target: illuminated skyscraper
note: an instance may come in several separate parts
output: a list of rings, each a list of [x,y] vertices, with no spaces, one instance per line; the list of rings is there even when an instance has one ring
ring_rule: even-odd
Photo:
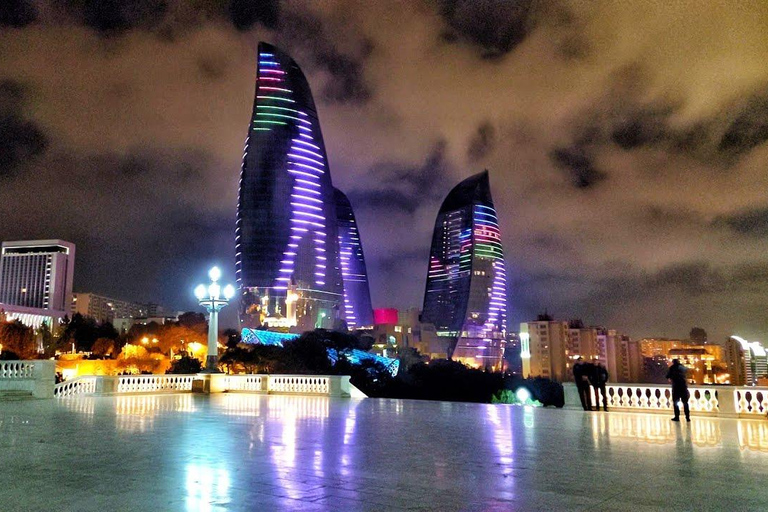
[[[297,64],[289,56],[270,45],[261,42],[258,47],[258,66],[254,107],[241,169],[236,235],[236,276],[242,295],[240,319],[243,327],[295,327],[299,330],[333,326],[340,314],[343,288],[338,249],[337,216],[332,183],[318,117],[308,82]]]
[[[345,194],[339,190],[335,188],[335,199],[337,219],[340,261],[343,283],[343,307],[340,315],[346,322],[349,328],[372,327],[374,323],[367,272],[361,239],[351,204]]]
[[[434,324],[440,336],[450,339],[449,347],[452,358],[472,366],[500,368],[506,327],[506,300],[507,290],[505,266],[498,220],[491,196],[488,172],[484,171],[461,182],[448,195],[439,210],[433,234],[422,317],[422,321]]]

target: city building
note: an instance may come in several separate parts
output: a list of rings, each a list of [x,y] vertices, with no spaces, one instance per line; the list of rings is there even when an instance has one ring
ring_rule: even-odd
[[[339,249],[338,209],[316,107],[306,78],[293,59],[273,46],[261,42],[258,47],[258,63],[254,107],[245,145],[240,178],[236,228],[236,275],[241,297],[240,323],[242,327],[303,331],[319,327],[332,328],[345,316],[344,287]],[[351,311],[357,317],[354,301],[360,301],[359,314],[366,315],[362,305],[365,300],[350,281]]]
[[[600,327],[585,327],[579,322],[556,321],[546,314],[538,317],[537,321],[521,324],[520,339],[523,376],[537,376],[546,377],[560,382],[573,380],[572,367],[580,356],[584,361],[605,366],[611,382],[641,382],[643,373],[642,368],[643,360],[641,356],[639,343],[613,330]]]
[[[349,329],[370,328],[374,325],[369,285],[362,243],[351,203],[345,194],[338,189],[334,189],[338,232],[339,256],[343,285],[343,307],[341,311],[341,316]]]
[[[572,380],[571,365],[567,353],[569,341],[569,333],[568,322],[560,321],[555,321],[547,315],[540,315],[537,321],[522,323],[520,329],[521,354],[524,377],[545,377],[560,382]]]
[[[484,171],[466,179],[453,188],[440,207],[435,224],[431,246],[422,318],[422,322],[434,324],[438,335],[448,340],[448,356],[473,367],[501,368],[506,334],[506,303],[507,289],[505,265],[499,225],[491,194],[488,172]]]
[[[644,338],[639,341],[642,355],[644,357],[667,356],[671,350],[678,349],[690,346],[692,343],[688,340],[664,338]]]
[[[92,293],[73,293],[71,309],[71,315],[78,314],[84,316],[93,318],[101,323],[107,322],[114,323],[115,318],[133,318],[149,316],[147,304],[143,304],[110,298]]]
[[[765,347],[759,342],[751,342],[739,336],[734,335],[728,338],[725,347],[725,359],[730,377],[730,384],[735,385],[749,385],[754,386],[768,378],[768,357]]]
[[[127,333],[135,325],[147,326],[153,323],[159,325],[164,325],[178,322],[178,316],[141,316],[137,317],[129,317],[125,318],[115,317],[112,323],[118,333]]]
[[[600,361],[600,347],[598,343],[598,329],[595,327],[584,327],[580,320],[569,322],[568,339],[566,353],[571,360],[581,357],[586,361],[591,362],[600,362],[605,363],[605,360]]]
[[[12,320],[17,319],[28,325],[38,328],[43,322],[50,323],[60,321],[70,310],[72,295],[75,255],[75,244],[60,240],[35,240],[33,241],[15,241],[3,242],[0,248],[0,310],[4,311],[7,319]]]

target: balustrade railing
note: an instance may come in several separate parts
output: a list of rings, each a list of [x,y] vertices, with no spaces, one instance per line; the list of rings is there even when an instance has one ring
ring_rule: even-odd
[[[34,373],[35,361],[9,360],[7,361],[0,361],[0,379],[30,379],[34,378]]]
[[[227,375],[225,378],[225,390],[232,392],[242,391],[247,392],[260,392],[264,391],[263,383],[265,382],[266,376],[255,374],[247,374],[245,375]]]
[[[98,377],[92,376],[85,376],[81,377],[78,377],[59,383],[54,386],[54,398],[62,398],[75,395],[84,395],[95,394]]]
[[[327,395],[330,391],[330,378],[321,376],[292,375],[286,376],[270,376],[268,384],[268,391],[278,393],[289,393],[316,394]]]
[[[690,394],[689,405],[691,412],[697,414],[730,417],[740,416],[745,417],[768,417],[768,387],[741,387],[733,386],[693,385],[688,388]],[[673,406],[671,386],[667,385],[617,383],[606,385],[607,408],[643,412],[671,412]],[[575,384],[574,383],[564,383],[566,406],[581,406]],[[592,405],[598,405],[595,390],[591,388]]]
[[[141,393],[163,391],[191,391],[195,375],[133,375],[129,376],[119,376],[116,393]]]
[[[764,387],[747,387],[743,388],[736,388],[734,391],[734,397],[736,412],[739,414],[745,414],[768,415],[768,388]]]
[[[74,395],[93,394],[116,394],[199,391],[216,393],[221,392],[240,392],[274,394],[291,394],[337,396],[361,398],[366,396],[350,384],[348,376],[272,375],[258,375],[193,374],[189,375],[146,375],[124,376],[100,376],[80,377],[56,385],[53,395],[62,398]],[[204,384],[196,389],[195,384]]]
[[[652,410],[656,411],[672,409],[673,405],[671,388],[667,386],[640,384],[612,384],[606,386],[607,403],[609,408],[622,408]],[[690,393],[689,406],[691,411],[706,413],[717,413],[719,410],[718,391],[717,387],[702,387],[698,386],[689,388]],[[592,389],[592,396],[593,404],[597,404],[594,389]]]

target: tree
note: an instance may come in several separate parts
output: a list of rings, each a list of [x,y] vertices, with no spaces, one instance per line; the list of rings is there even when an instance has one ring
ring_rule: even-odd
[[[705,344],[707,341],[707,333],[703,328],[699,327],[693,327],[689,333],[689,337],[691,341],[698,345]]]
[[[241,335],[238,330],[229,328],[229,329],[224,330],[223,334],[225,341],[225,346],[229,348],[236,347],[241,341]]]
[[[182,356],[181,358],[173,361],[170,369],[165,373],[170,374],[194,374],[199,373],[202,369],[201,362],[195,358],[187,356]]]
[[[182,326],[202,331],[207,331],[207,322],[203,313],[195,312],[186,312],[178,316],[178,324]]]
[[[97,339],[94,343],[92,347],[92,351],[94,355],[101,356],[112,356],[116,353],[115,340],[104,337],[102,337]]]
[[[33,329],[25,325],[16,319],[15,321],[9,322],[4,322],[0,323],[0,342],[3,352],[14,352],[19,359],[30,359],[35,357],[37,353],[36,341]]]
[[[37,331],[37,335],[41,342],[43,348],[43,352],[46,357],[53,357],[55,350],[55,343],[56,341],[53,333],[48,323],[43,321]]]

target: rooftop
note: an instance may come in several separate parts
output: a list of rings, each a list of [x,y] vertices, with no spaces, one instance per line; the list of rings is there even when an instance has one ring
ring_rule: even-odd
[[[0,500],[3,510],[167,510],[442,510],[611,510],[768,510],[768,421],[694,417],[690,424],[673,424],[667,415],[523,408],[512,406],[374,399],[356,400],[315,397],[232,394],[211,395],[169,394],[135,396],[79,397],[42,401],[5,401],[0,408],[0,451],[3,455],[3,469],[0,473]]]

